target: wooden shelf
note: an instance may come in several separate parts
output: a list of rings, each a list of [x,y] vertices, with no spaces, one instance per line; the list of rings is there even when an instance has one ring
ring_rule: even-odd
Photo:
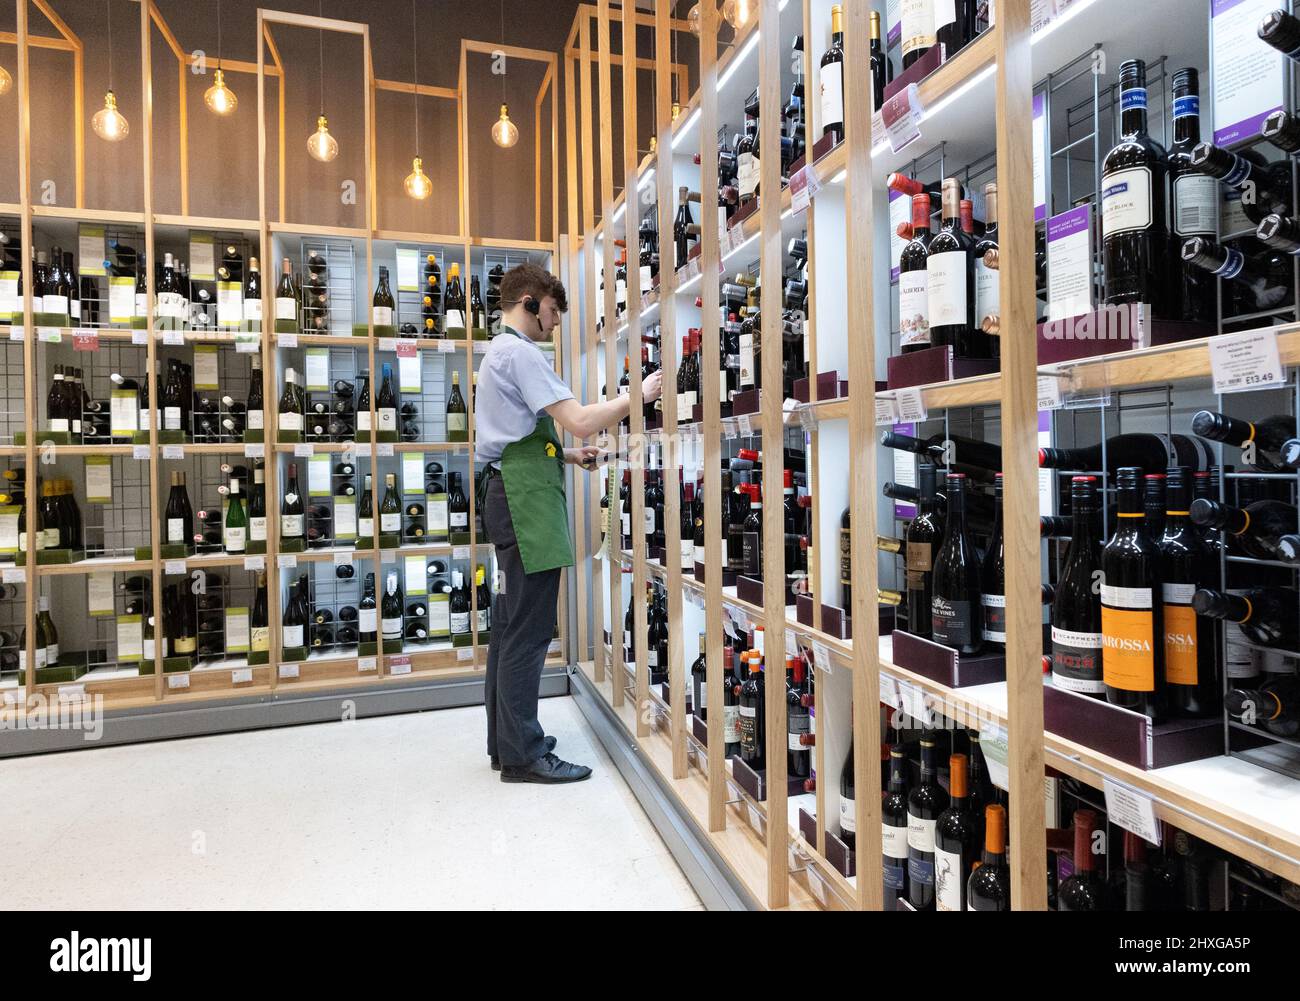
[[[95,557],[68,564],[37,565],[37,576],[62,576],[85,575],[97,572],[115,572],[152,571],[154,566],[152,560],[139,560],[129,557]]]

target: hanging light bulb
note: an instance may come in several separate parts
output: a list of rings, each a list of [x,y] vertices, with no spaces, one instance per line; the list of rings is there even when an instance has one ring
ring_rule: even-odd
[[[509,118],[507,106],[504,102],[501,106],[500,117],[496,123],[492,126],[491,133],[493,141],[502,148],[509,148],[514,146],[518,140],[518,129]]]
[[[94,132],[101,138],[107,141],[119,141],[125,139],[129,133],[129,124],[126,118],[117,110],[116,99],[113,90],[106,91],[104,106],[92,118],[91,124]]]
[[[0,97],[6,94],[11,90],[13,82],[12,77],[8,71],[4,67],[0,67]]]
[[[755,0],[724,0],[722,11],[723,18],[734,30],[738,31],[744,28],[754,19],[756,4]]]
[[[677,122],[681,114],[681,106],[679,101],[675,101],[672,103],[671,116],[671,120],[674,124]]]
[[[204,98],[206,105],[216,114],[225,116],[233,113],[236,109],[238,101],[236,95],[226,86],[223,71],[218,67],[215,71],[214,84],[205,91]]]
[[[690,10],[687,18],[690,30],[698,38],[701,32],[701,5],[697,2]]]
[[[312,157],[322,162],[330,162],[338,156],[338,143],[330,133],[327,124],[327,118],[321,114],[318,118],[318,128],[309,138],[307,142],[308,151]]]
[[[422,200],[428,197],[432,191],[432,182],[424,173],[422,167],[422,157],[416,156],[413,160],[413,171],[407,175],[404,182],[406,193],[413,199]]]

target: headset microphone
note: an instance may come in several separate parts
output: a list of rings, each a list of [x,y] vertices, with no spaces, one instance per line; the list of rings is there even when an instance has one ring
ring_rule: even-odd
[[[540,302],[535,299],[530,298],[523,303],[525,309],[533,315],[539,327],[539,332],[543,333],[545,332],[540,320]]]

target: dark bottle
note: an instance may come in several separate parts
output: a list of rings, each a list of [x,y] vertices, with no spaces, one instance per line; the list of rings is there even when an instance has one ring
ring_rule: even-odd
[[[1102,591],[1103,680],[1108,702],[1146,714],[1154,720],[1162,719],[1164,707],[1164,632],[1162,603],[1154,599],[1160,591],[1157,548],[1146,532],[1138,485],[1140,469],[1126,466],[1117,473],[1118,509],[1116,530],[1101,552]]]
[[[1002,451],[1000,445],[960,435],[935,434],[927,438],[919,438],[890,431],[882,432],[880,443],[884,446],[927,456],[929,461],[952,472],[963,472],[970,478],[991,483],[1002,464]]]
[[[973,7],[977,0],[948,0],[933,3],[936,41],[942,48],[942,55],[944,62],[950,59],[966,44],[970,41],[974,26]]]
[[[1291,167],[1287,160],[1270,163],[1255,149],[1242,149],[1234,152],[1203,142],[1193,148],[1190,161],[1192,166],[1242,192],[1241,205],[1242,211],[1251,222],[1258,223],[1269,214],[1285,214],[1292,209]]]
[[[1167,510],[1164,531],[1158,545],[1158,571],[1162,586],[1166,695],[1170,713],[1187,717],[1207,717],[1219,713],[1222,680],[1213,620],[1198,616],[1191,605],[1195,592],[1217,578],[1217,567],[1203,534],[1188,517],[1190,490],[1188,470],[1184,467],[1172,467],[1168,473]]]
[[[757,483],[749,484],[750,507],[743,528],[742,542],[744,575],[761,580],[763,572],[763,531],[761,485]]]
[[[1147,860],[1147,842],[1139,836],[1126,830],[1123,838],[1125,904],[1125,911],[1143,911],[1152,910],[1152,886],[1150,866]]]
[[[1122,141],[1107,154],[1103,162],[1101,187],[1104,300],[1105,304],[1146,303],[1159,318],[1169,314],[1167,197],[1168,173],[1166,153],[1147,133],[1146,66],[1142,60],[1128,60],[1119,67]]]
[[[1074,842],[1072,857],[1074,872],[1059,885],[1057,892],[1057,909],[1061,911],[1101,911],[1113,909],[1110,891],[1104,876],[1096,871],[1093,850],[1094,834],[1098,829],[1097,815],[1093,810],[1081,809],[1075,811],[1073,820]]]
[[[305,510],[297,473],[297,463],[290,463],[287,483],[281,506],[281,537],[286,540],[303,539],[305,530]]]
[[[171,485],[165,513],[166,525],[166,542],[171,545],[178,544],[190,547],[194,534],[194,523],[193,514],[185,484],[185,474],[181,471],[172,471],[171,476]]]
[[[707,722],[707,678],[706,633],[699,633],[698,656],[690,668],[692,687],[692,714]]]
[[[923,193],[912,195],[912,238],[900,254],[899,300],[900,320],[900,351],[904,354],[929,348],[932,342],[928,285],[928,250],[931,242],[930,223],[930,195]]]
[[[933,576],[941,542],[945,539],[944,520],[939,513],[935,498],[936,469],[931,463],[921,463],[918,467],[919,495],[916,514],[908,527],[905,539],[908,618],[908,632],[921,637],[930,638],[933,628]]]
[[[1003,476],[998,472],[995,479],[995,513],[994,528],[981,569],[982,636],[985,642],[1006,644],[1005,550],[1003,527]]]
[[[1300,238],[1292,244],[1285,228],[1293,222],[1276,215],[1269,215],[1260,223],[1255,235],[1264,248],[1260,252],[1247,254],[1240,249],[1216,244],[1211,239],[1194,238],[1185,242],[1180,251],[1183,261],[1231,284],[1224,287],[1225,314],[1257,313],[1290,307],[1294,299],[1292,284],[1292,264],[1286,255],[1300,250]],[[1296,234],[1300,237],[1300,227],[1296,227]],[[1248,241],[1238,241],[1244,246]]]
[[[1293,542],[1297,532],[1297,509],[1292,505],[1269,499],[1256,501],[1243,508],[1235,507],[1201,497],[1193,503],[1190,510],[1191,521],[1195,526],[1224,530],[1245,555],[1260,559],[1294,563],[1300,556]],[[1209,583],[1208,577],[1203,583]]]
[[[398,576],[395,571],[386,574],[385,589],[380,608],[380,621],[382,638],[385,642],[402,639],[403,634],[403,609],[404,601],[402,591],[398,584]]]
[[[902,6],[901,21],[902,68],[905,70],[922,57],[937,43],[935,31],[934,5],[932,0],[920,0],[920,2],[910,2]]]
[[[845,134],[843,81],[844,57],[843,43],[842,6],[838,4],[831,7],[831,25],[832,37],[831,44],[821,58],[819,71],[820,101],[821,120],[823,124],[823,136],[833,135],[835,144],[842,142]]]
[[[737,573],[744,573],[744,526],[749,510],[749,501],[748,484],[738,483],[731,494],[728,514],[727,545],[728,569]]]
[[[745,205],[758,196],[761,171],[758,128],[759,103],[756,92],[751,100],[747,102],[744,109],[745,119],[745,132],[737,145],[737,180],[740,204]]]
[[[739,694],[742,679],[737,675],[735,667],[735,653],[730,643],[725,643],[723,650],[723,736],[726,757],[731,757],[740,754],[740,727]]]
[[[1143,508],[1147,533],[1154,542],[1158,543],[1163,533],[1166,517],[1166,485],[1167,473],[1146,473],[1143,478]]]
[[[853,741],[851,736],[849,748],[841,769],[840,780],[839,815],[840,838],[850,850],[856,850],[856,797]],[[904,809],[902,835],[905,867],[906,851],[906,822],[904,801]]]
[[[883,107],[885,85],[893,76],[891,64],[882,44],[880,14],[873,10],[870,14],[869,23],[870,29],[869,44],[873,99],[873,110],[879,110]]]
[[[1294,417],[1282,415],[1272,416],[1253,422],[1202,409],[1194,415],[1191,424],[1193,434],[1242,449],[1242,460],[1262,472],[1288,472],[1289,468],[1282,455],[1282,446],[1296,434],[1297,423]]]
[[[948,508],[944,539],[934,562],[931,603],[933,639],[966,655],[977,654],[982,646],[982,615],[979,555],[971,537],[965,511],[966,476],[958,473],[949,473],[947,479]]]
[[[908,899],[915,910],[931,910],[935,908],[935,840],[937,819],[949,807],[949,795],[937,782],[936,743],[932,734],[925,734],[920,741],[920,783],[909,792],[907,800],[908,840]]]
[[[890,751],[890,772],[885,795],[882,801],[882,860],[885,910],[901,909],[898,902],[909,897],[908,879],[909,869],[909,827],[907,773],[907,759],[903,750],[893,746]]]
[[[791,778],[807,778],[811,773],[812,757],[810,699],[812,691],[803,657],[795,656],[787,659],[786,711],[787,715],[787,772]]]
[[[851,517],[850,509],[846,507],[842,514],[839,535],[839,577],[841,588],[841,607],[847,610],[851,609],[851,562],[852,550]]]
[[[1260,646],[1291,651],[1295,651],[1300,640],[1300,625],[1297,621],[1296,609],[1300,606],[1300,597],[1292,588],[1263,587],[1243,590],[1239,593],[1227,593],[1209,589],[1199,589],[1193,597],[1192,604],[1197,614],[1235,623],[1248,641]]]
[[[1100,545],[1098,533],[1096,478],[1091,476],[1077,476],[1072,478],[1071,497],[1073,525],[1071,541],[1056,588],[1051,617],[1052,661],[1053,684],[1060,688],[1096,696],[1103,695],[1101,601],[1096,586],[1100,569]]]
[[[1175,246],[1193,238],[1215,241],[1217,235],[1220,195],[1217,180],[1191,165],[1191,152],[1200,142],[1199,82],[1197,69],[1187,68],[1176,71],[1172,78],[1174,138],[1168,155],[1171,190],[1171,225]],[[1203,268],[1188,263],[1185,258],[1181,266],[1175,266],[1171,292],[1171,319],[1208,324],[1216,319],[1215,284]]]
[[[378,623],[378,612],[376,596],[375,573],[367,573],[365,580],[363,597],[359,606],[358,621],[359,643],[377,643]]]
[[[1292,60],[1300,59],[1300,20],[1283,9],[1275,9],[1266,14],[1259,23],[1257,30],[1258,37],[1267,44],[1288,56]]]
[[[1010,875],[1006,860],[1006,808],[995,802],[984,807],[984,833],[981,863],[970,876],[967,882],[966,905],[968,910],[979,911],[1010,911]]]
[[[983,236],[976,242],[973,251],[975,295],[975,309],[974,320],[976,328],[985,335],[991,357],[1000,357],[1000,272],[998,268],[1000,257],[998,228],[997,185],[991,182],[984,186],[985,206],[985,227]]]
[[[1300,685],[1294,677],[1287,675],[1279,675],[1262,684],[1258,689],[1230,689],[1224,701],[1230,717],[1247,725],[1260,727],[1277,736],[1293,738],[1300,734]]]
[[[949,780],[950,805],[940,815],[935,825],[934,836],[934,862],[935,906],[938,911],[963,911],[967,909],[967,882],[978,848],[978,824],[969,802],[968,763],[966,755],[955,754],[950,757]]]
[[[1212,457],[1208,447],[1187,436],[1143,433],[1117,435],[1107,440],[1104,445],[1106,470],[1113,477],[1122,466],[1141,466],[1140,472],[1163,472],[1170,464],[1170,449],[1173,448],[1175,464],[1189,467],[1195,470],[1209,467]],[[1041,468],[1087,471],[1099,470],[1103,461],[1103,445],[1099,443],[1091,446],[1069,449],[1039,448],[1039,464]]]
[[[1279,110],[1270,114],[1265,120],[1261,129],[1261,136],[1288,153],[1294,154],[1300,150],[1300,123],[1295,115]]]
[[[748,662],[748,675],[740,687],[739,702],[740,757],[748,766],[756,771],[765,767],[765,724],[763,708],[764,680],[762,674],[761,654],[755,650],[742,657],[742,664]]]

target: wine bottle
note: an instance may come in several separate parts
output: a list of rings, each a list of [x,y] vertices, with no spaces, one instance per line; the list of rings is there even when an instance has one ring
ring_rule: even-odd
[[[45,652],[45,664],[52,667],[58,665],[60,653],[59,638],[58,631],[50,613],[50,597],[42,595],[38,600],[38,643],[43,644]],[[22,642],[25,649],[25,637]]]
[[[1224,700],[1229,717],[1250,726],[1261,727],[1274,735],[1293,738],[1300,734],[1300,685],[1293,676],[1279,675],[1264,683],[1257,689],[1231,689]]]
[[[282,620],[282,649],[287,651],[306,647],[305,631],[309,620],[309,611],[307,593],[307,575],[299,575],[296,585],[291,588]]]
[[[739,692],[741,679],[737,676],[735,668],[735,655],[732,647],[728,642],[723,649],[723,737],[726,757],[732,757],[740,753]]]
[[[934,892],[936,909],[940,911],[966,911],[967,883],[977,845],[977,825],[969,804],[968,771],[967,757],[961,753],[950,756],[949,781],[950,804],[938,817],[934,830]]]
[[[1010,911],[1010,876],[1006,861],[1006,810],[1002,805],[994,803],[985,806],[984,821],[985,830],[981,863],[971,874],[967,883],[967,909],[975,911]]]
[[[904,751],[897,747],[890,747],[890,775],[881,807],[882,821],[882,861],[885,910],[901,909],[899,901],[910,896],[908,884],[909,870],[909,827],[907,773],[907,761]]]
[[[1295,563],[1294,548],[1290,542],[1283,546],[1283,539],[1294,538],[1299,529],[1297,523],[1297,509],[1292,505],[1270,499],[1256,501],[1243,508],[1235,507],[1201,497],[1192,503],[1190,513],[1192,523],[1200,527],[1224,530],[1246,555],[1259,559]]]
[[[1096,871],[1093,851],[1094,832],[1098,831],[1098,818],[1094,811],[1086,809],[1075,810],[1073,819],[1074,839],[1072,858],[1074,872],[1057,889],[1057,910],[1062,911],[1101,911],[1113,909],[1110,890],[1103,876]]]
[[[873,100],[873,111],[879,111],[883,108],[885,86],[893,77],[892,65],[882,43],[880,13],[872,9],[869,20],[869,45]]]
[[[856,800],[853,746],[852,734],[850,734],[850,746],[841,767],[840,780],[839,814],[840,838],[849,850],[856,850]]]
[[[366,474],[364,478],[364,484],[358,510],[358,540],[374,540],[373,491],[371,474]]]
[[[461,392],[459,382],[459,370],[452,370],[452,384],[446,407],[446,426],[448,441],[457,442],[468,441],[468,415],[465,401]]]
[[[905,354],[929,348],[933,342],[930,327],[930,300],[928,286],[928,264],[929,246],[932,241],[930,229],[930,196],[923,193],[912,196],[912,224],[913,236],[900,254],[899,300],[901,353]]]
[[[380,530],[382,535],[398,535],[401,530],[401,515],[402,507],[399,493],[396,488],[396,479],[395,474],[385,474],[385,492],[380,507]]]
[[[269,616],[266,571],[258,571],[256,578],[255,595],[250,617],[250,651],[256,653],[268,653],[270,648],[269,627]]]
[[[1147,129],[1146,65],[1142,60],[1127,60],[1119,68],[1122,140],[1104,158],[1101,183],[1104,296],[1105,304],[1146,303],[1159,318],[1168,315],[1168,229],[1166,217],[1166,193],[1168,185],[1167,157],[1164,149],[1149,136]]]
[[[1282,445],[1296,435],[1297,423],[1294,417],[1282,415],[1269,416],[1259,421],[1253,422],[1202,409],[1193,416],[1191,426],[1193,433],[1200,437],[1242,448],[1242,460],[1262,472],[1288,472],[1289,468],[1281,453]]]
[[[275,302],[276,320],[292,323],[296,331],[298,315],[297,311],[299,298],[293,279],[291,260],[286,256],[282,261],[281,269],[281,275],[277,284]]]
[[[377,408],[376,412],[377,430],[381,432],[397,432],[397,422],[398,400],[393,383],[393,377],[392,368],[387,362],[381,366],[382,379],[381,386],[376,401]]]
[[[254,478],[248,505],[248,540],[253,543],[260,543],[264,549],[267,539],[267,528],[265,474],[263,465],[255,464],[253,472]]]
[[[739,700],[740,758],[752,769],[756,771],[765,768],[766,739],[764,717],[762,712],[764,687],[761,672],[762,668],[761,655],[757,650],[752,650],[742,660],[742,665],[747,663],[748,673],[740,688]]]
[[[1287,160],[1270,163],[1255,149],[1246,148],[1233,152],[1203,141],[1193,148],[1190,158],[1191,166],[1242,192],[1240,207],[1250,221],[1258,224],[1269,214],[1286,214],[1292,207],[1291,167]]]
[[[979,556],[969,532],[965,509],[965,475],[951,472],[947,478],[948,509],[943,543],[935,558],[931,586],[932,633],[934,641],[950,647],[965,655],[977,654],[982,646],[982,613]]]
[[[832,38],[830,46],[821,58],[819,75],[821,119],[823,123],[823,136],[833,135],[835,144],[842,142],[845,134],[844,121],[843,79],[844,60],[843,39],[843,13],[841,4],[834,4],[831,9],[831,24]],[[879,108],[882,103],[878,100],[875,106]]]
[[[1219,713],[1222,682],[1213,620],[1197,616],[1192,606],[1195,592],[1217,578],[1217,570],[1209,548],[1195,518],[1189,519],[1188,501],[1190,497],[1189,471],[1184,467],[1172,467],[1168,473],[1166,523],[1158,544],[1158,571],[1162,584],[1163,602],[1166,692],[1171,713],[1187,717],[1207,717]],[[1211,503],[1207,500],[1198,500],[1192,506]],[[1292,524],[1296,513],[1291,508]]]
[[[1162,604],[1154,599],[1160,588],[1157,548],[1146,533],[1138,487],[1140,468],[1123,466],[1117,474],[1119,512],[1116,530],[1102,550],[1102,667],[1106,696],[1109,703],[1143,713],[1158,721],[1164,714],[1164,633]]]
[[[171,476],[171,487],[165,511],[167,544],[189,545],[194,535],[193,513],[185,485],[185,474],[181,471],[172,471]]]
[[[908,835],[908,899],[915,910],[931,910],[935,908],[935,836],[938,817],[949,807],[949,795],[937,782],[936,745],[933,734],[928,733],[920,739],[920,783],[909,791],[907,802]]]
[[[262,320],[262,297],[263,291],[259,267],[258,257],[249,257],[247,273],[243,277],[243,318],[246,328],[250,330],[260,331]]]
[[[240,493],[240,481],[238,477],[233,477],[230,482],[230,492],[224,533],[226,553],[239,554],[246,552],[248,539],[248,517]]]
[[[981,569],[982,637],[986,643],[1006,644],[1005,548],[1003,526],[1003,475],[997,472],[995,482],[995,515],[994,528]]]
[[[363,595],[358,611],[359,643],[373,643],[377,642],[378,625],[377,621],[376,580],[374,573],[367,573],[365,581]]]
[[[903,5],[901,14],[902,46],[902,68],[906,70],[929,51],[937,43],[935,19],[935,0],[910,0]]]
[[[1096,477],[1078,476],[1072,478],[1071,499],[1073,526],[1071,541],[1057,585],[1051,619],[1052,663],[1053,684],[1057,687],[1094,696],[1105,694],[1102,676],[1102,617],[1100,596],[1094,588],[1100,571],[1100,547],[1097,531]]]
[[[461,486],[461,474],[457,472],[448,472],[448,479],[449,484],[448,493],[448,508],[449,528],[452,536],[467,534],[469,530],[469,509],[468,500]]]
[[[484,565],[478,565],[476,569],[476,631],[480,633],[486,633],[490,628],[492,594],[486,580],[486,571]],[[664,641],[667,642],[666,631]]]
[[[1257,34],[1260,39],[1292,60],[1300,59],[1300,19],[1288,13],[1283,9],[1274,9],[1264,16],[1257,27]]]
[[[931,638],[934,622],[932,607],[933,595],[933,577],[936,559],[945,536],[944,517],[939,513],[935,499],[936,468],[930,463],[921,463],[918,467],[918,480],[919,494],[917,511],[906,532],[906,574],[908,615],[907,622],[909,632],[916,636]]]
[[[305,511],[298,476],[297,463],[290,463],[286,490],[283,496],[281,507],[281,538],[285,540],[303,540],[305,536]]]
[[[942,208],[942,228],[930,240],[926,257],[928,317],[931,345],[951,345],[956,358],[980,357],[984,355],[982,334],[977,337],[975,326],[975,301],[973,255],[974,241],[962,231],[960,224],[960,198],[957,179],[949,178],[943,181]]]
[[[294,369],[288,368],[285,374],[284,390],[280,398],[278,409],[278,425],[280,430],[302,433],[304,426],[304,419],[301,406],[296,389],[296,375]]]
[[[1130,466],[1141,467],[1140,472],[1163,472],[1170,464],[1170,449],[1174,454],[1174,464],[1197,470],[1207,468],[1213,463],[1213,456],[1208,447],[1193,438],[1176,434],[1172,435],[1137,433],[1114,436],[1104,443],[1104,459],[1102,444],[1070,449],[1039,448],[1039,464],[1041,468],[1087,471],[1099,470],[1104,461],[1107,473],[1114,476],[1121,467]]]
[[[464,585],[463,574],[456,570],[453,574],[452,590],[450,600],[450,615],[453,644],[458,637],[468,637],[470,630],[470,621],[471,607],[468,589]]]
[[[389,287],[388,267],[380,266],[378,270],[379,274],[377,287],[372,300],[372,325],[376,328],[388,328],[393,326],[396,307],[392,293]]]
[[[1168,156],[1171,187],[1171,225],[1176,246],[1196,237],[1213,243],[1217,236],[1220,193],[1216,179],[1200,171],[1191,162],[1192,151],[1200,142],[1199,76],[1196,69],[1186,68],[1175,72],[1172,79],[1174,137]],[[1182,266],[1176,269],[1172,290],[1171,318],[1185,322],[1208,323],[1216,319],[1215,286],[1203,268],[1189,264],[1185,255]]]
[[[891,431],[881,433],[881,445],[926,456],[937,466],[942,466],[953,472],[962,472],[972,479],[991,482],[1002,465],[1002,451],[1000,445],[960,435],[947,435],[940,433],[923,439]]]
[[[401,640],[403,633],[403,600],[398,583],[398,574],[394,571],[387,573],[385,580],[385,591],[381,606],[381,633],[384,641]]]
[[[1204,588],[1197,591],[1192,599],[1192,605],[1197,614],[1236,623],[1248,641],[1260,646],[1295,652],[1300,636],[1300,627],[1297,623],[1296,607],[1300,607],[1300,597],[1292,588],[1260,587],[1244,590],[1240,593],[1228,593]]]
[[[843,609],[850,610],[852,606],[851,601],[852,592],[851,575],[852,538],[851,527],[851,510],[847,506],[842,513],[839,532],[839,579],[841,587],[841,600]],[[909,632],[911,624],[909,620]]]
[[[706,636],[705,632],[699,632],[698,655],[690,670],[692,686],[692,714],[707,722],[707,679]]]

